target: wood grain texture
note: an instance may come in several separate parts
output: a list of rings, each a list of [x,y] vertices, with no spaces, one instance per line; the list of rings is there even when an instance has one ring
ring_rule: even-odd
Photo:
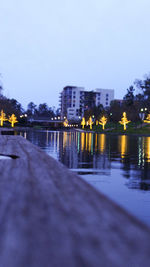
[[[93,267],[98,266],[113,267],[144,267],[150,266],[150,233],[149,229],[94,189],[79,177],[47,155],[37,147],[33,145],[21,137],[11,136],[0,136],[0,154],[13,155],[20,157],[15,159],[0,160],[0,267],[46,267],[53,266],[64,267],[89,266]]]

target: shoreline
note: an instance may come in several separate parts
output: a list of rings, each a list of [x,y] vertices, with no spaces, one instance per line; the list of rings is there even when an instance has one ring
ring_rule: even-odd
[[[98,134],[113,135],[120,135],[135,136],[141,136],[150,137],[150,132],[149,134],[139,133],[135,133],[121,132],[107,132],[109,131],[100,132],[87,130],[86,132],[86,130],[78,129],[74,129],[75,131],[80,132],[89,133]]]
[[[126,132],[115,132],[105,131],[101,132],[92,130],[87,130],[74,128],[66,129],[67,128],[63,129],[59,129],[61,128],[55,129],[45,129],[39,128],[41,129],[29,127],[17,127],[17,126],[13,128],[9,128],[3,127],[5,128],[0,128],[0,134],[4,133],[3,132],[7,133],[5,132],[24,131],[48,131],[46,130],[51,131],[73,131],[83,133],[101,134],[110,135],[118,135],[135,136],[141,136],[150,137],[150,133],[140,133],[132,132],[134,133]]]

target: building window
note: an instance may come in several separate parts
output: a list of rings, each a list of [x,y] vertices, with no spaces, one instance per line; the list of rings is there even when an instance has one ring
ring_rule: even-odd
[[[73,107],[75,107],[75,104],[73,104]]]
[[[75,94],[73,97],[74,98],[76,98]]]
[[[106,105],[108,105],[108,102],[106,102]]]

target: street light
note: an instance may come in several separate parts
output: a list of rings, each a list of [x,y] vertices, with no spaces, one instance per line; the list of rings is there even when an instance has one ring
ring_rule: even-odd
[[[141,120],[144,120],[145,114],[145,113],[147,110],[147,108],[141,108],[140,111],[139,115]]]

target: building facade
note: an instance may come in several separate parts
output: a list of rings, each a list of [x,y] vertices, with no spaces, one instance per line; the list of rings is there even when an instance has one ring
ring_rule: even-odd
[[[83,118],[84,112],[84,111],[95,106],[99,106],[101,104],[105,107],[109,107],[112,100],[114,100],[114,90],[110,89],[97,89],[93,91],[85,91],[84,88],[85,87],[67,86],[63,88],[63,90],[60,95],[60,99],[61,115],[62,119],[67,117],[68,120],[80,120],[82,116]]]
[[[96,103],[95,101],[96,106],[99,106],[101,104],[105,107],[109,107],[112,100],[113,102],[114,98],[114,90],[112,89],[97,89],[95,90],[96,94]]]

